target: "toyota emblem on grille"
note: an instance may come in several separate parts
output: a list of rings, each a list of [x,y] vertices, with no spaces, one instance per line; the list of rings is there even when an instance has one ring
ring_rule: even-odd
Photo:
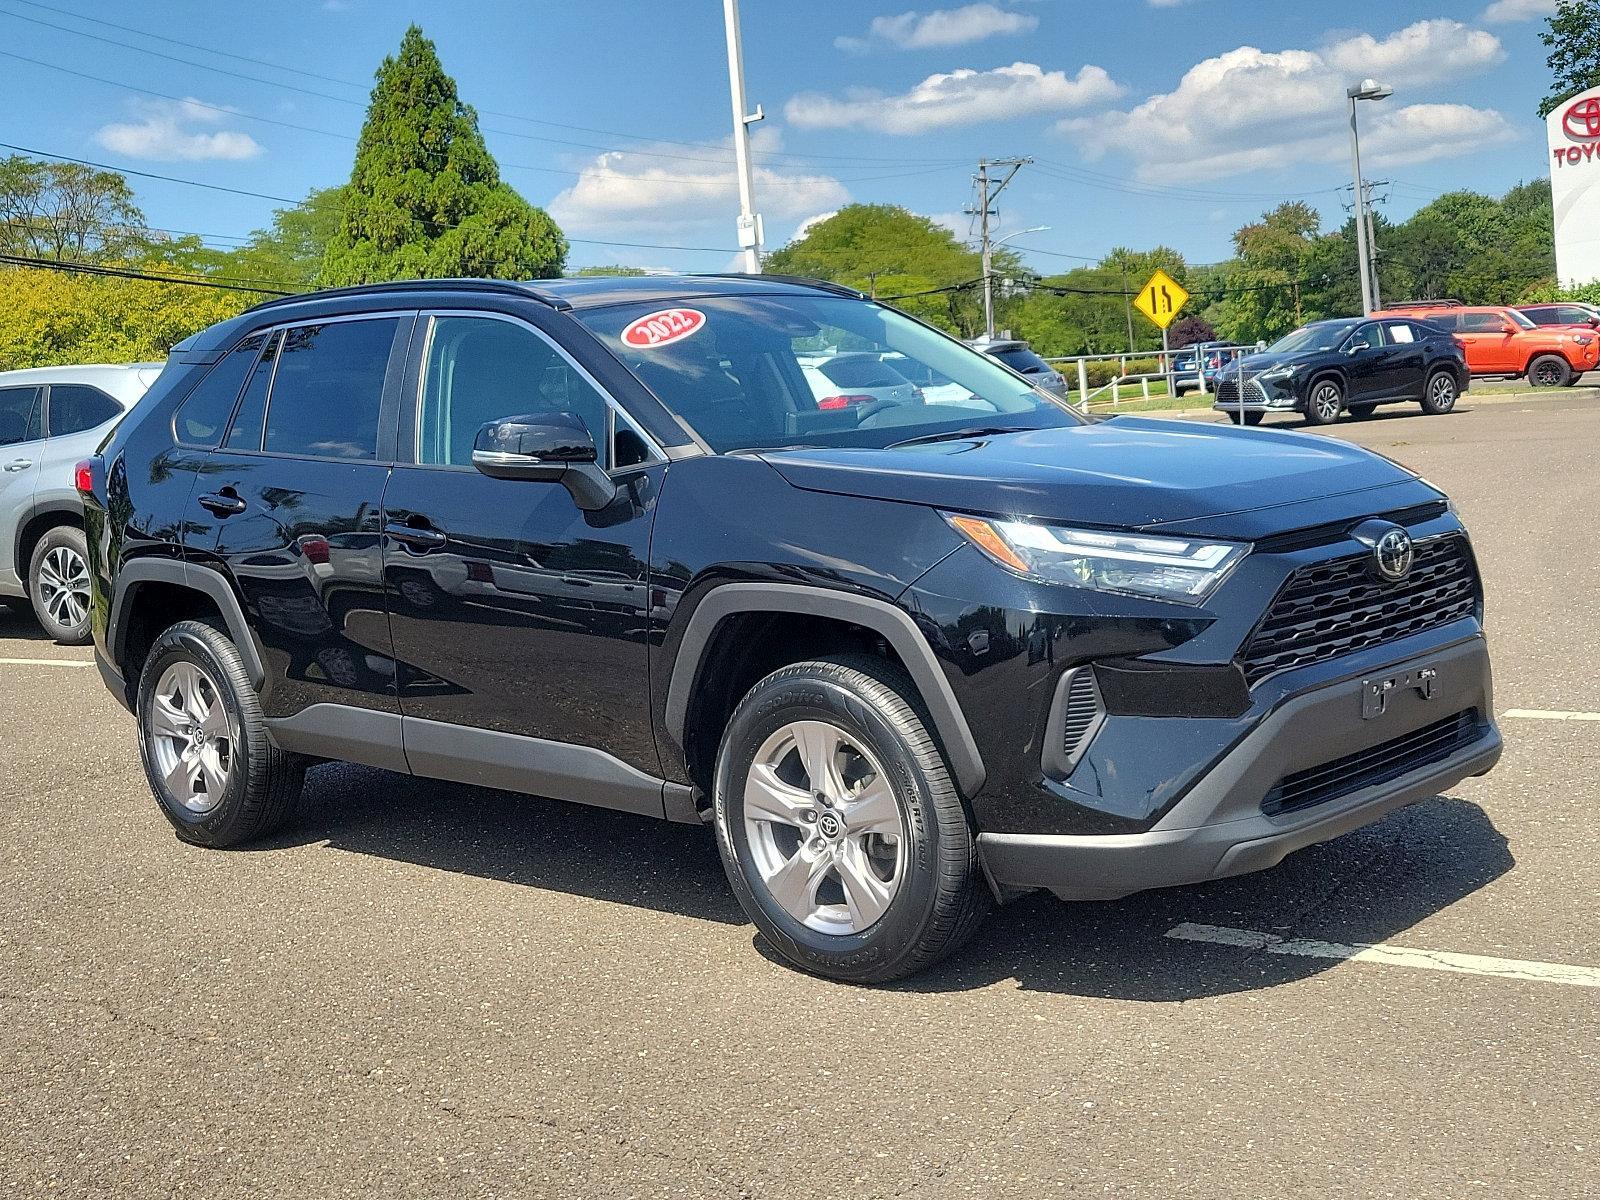
[[[1377,573],[1386,580],[1396,582],[1403,580],[1410,572],[1414,557],[1414,546],[1410,535],[1403,529],[1397,527],[1386,532],[1378,539],[1373,548],[1374,564]]]

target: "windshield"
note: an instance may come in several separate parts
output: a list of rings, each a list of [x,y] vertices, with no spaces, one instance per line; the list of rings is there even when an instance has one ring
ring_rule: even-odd
[[[1525,329],[1536,328],[1536,323],[1523,313],[1515,309],[1506,309],[1505,312],[1516,324]]]
[[[1267,353],[1291,353],[1332,350],[1336,348],[1354,327],[1355,322],[1339,322],[1335,323],[1320,323],[1299,328],[1269,346]]]
[[[850,446],[877,448],[970,427],[1032,429],[1082,424],[1082,419],[1065,405],[960,342],[888,308],[865,301],[820,294],[703,297],[670,308],[659,302],[581,309],[572,314],[598,336],[661,401],[717,453],[756,448]]]

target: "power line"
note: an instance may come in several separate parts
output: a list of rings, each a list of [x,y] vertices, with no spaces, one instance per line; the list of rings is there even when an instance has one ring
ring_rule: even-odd
[[[123,278],[285,297],[296,293],[226,281],[222,278],[210,279],[204,277],[171,275],[91,263],[5,254],[0,254],[0,264],[73,273]]]

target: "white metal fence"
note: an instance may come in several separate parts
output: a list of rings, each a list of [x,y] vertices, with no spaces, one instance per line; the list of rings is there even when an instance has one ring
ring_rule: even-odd
[[[1208,395],[1210,387],[1203,374],[1203,362],[1192,346],[1177,350],[1089,355],[1045,359],[1064,378],[1079,407],[1086,409],[1098,404],[1116,408],[1125,400],[1147,400],[1151,398],[1151,383],[1165,383],[1167,396],[1177,396],[1181,390],[1193,389],[1203,396]],[[1222,353],[1229,362],[1264,348],[1259,343],[1248,345],[1207,345],[1204,354]],[[1110,381],[1091,387],[1089,363],[1116,362],[1119,368]],[[1194,369],[1180,373],[1174,367],[1175,359],[1194,357]],[[1129,364],[1149,363],[1153,359],[1158,369],[1145,372],[1129,371]]]

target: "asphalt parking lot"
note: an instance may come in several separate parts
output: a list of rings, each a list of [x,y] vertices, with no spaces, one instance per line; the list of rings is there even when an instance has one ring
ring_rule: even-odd
[[[1256,876],[1087,906],[1034,897],[996,913],[957,960],[891,990],[848,989],[795,974],[766,956],[727,890],[709,832],[347,767],[314,769],[300,817],[287,836],[244,852],[208,853],[176,842],[148,796],[129,720],[104,691],[85,650],[54,648],[23,615],[0,614],[0,1194],[24,1196],[878,1196],[1123,1195],[1600,1196],[1600,722],[1562,714],[1600,714],[1600,400],[1571,396],[1472,402],[1447,419],[1400,410],[1333,430],[1411,465],[1453,494],[1473,531],[1486,576],[1499,708],[1554,715],[1502,718],[1508,750],[1496,772]]]

